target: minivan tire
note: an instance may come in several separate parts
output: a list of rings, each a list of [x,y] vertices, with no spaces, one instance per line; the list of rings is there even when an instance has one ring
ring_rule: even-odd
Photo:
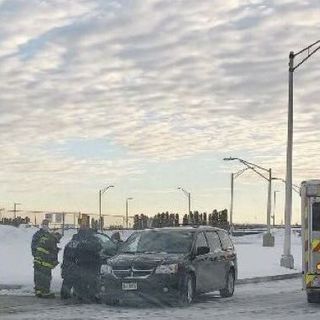
[[[220,292],[221,297],[229,297],[233,296],[235,284],[235,275],[233,270],[230,270],[228,274],[227,273],[226,282],[225,288],[221,289]]]
[[[194,276],[190,275],[192,274],[187,274],[184,280],[184,281],[180,294],[181,295],[180,300],[182,304],[182,305],[186,306],[190,305],[193,301],[195,294],[195,281]]]

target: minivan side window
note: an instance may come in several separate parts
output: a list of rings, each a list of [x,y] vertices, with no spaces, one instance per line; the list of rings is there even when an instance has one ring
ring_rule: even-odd
[[[320,231],[320,202],[314,202],[312,206],[312,227],[313,231]]]
[[[211,232],[206,232],[206,235],[209,243],[210,251],[211,253],[218,251],[222,249],[221,243],[218,234],[214,231],[209,231]]]
[[[218,231],[219,236],[221,241],[222,247],[223,250],[227,250],[227,249],[231,248],[233,249],[234,247],[232,242],[228,234],[226,233],[228,232],[222,231]]]
[[[208,244],[206,239],[203,233],[204,232],[202,232],[198,234],[196,240],[196,250],[200,247],[208,247]]]

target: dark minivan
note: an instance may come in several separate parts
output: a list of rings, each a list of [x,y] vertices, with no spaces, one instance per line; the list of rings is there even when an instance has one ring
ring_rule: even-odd
[[[229,297],[233,295],[235,282],[237,275],[237,259],[233,244],[227,232],[221,229],[203,226],[204,227],[184,227],[149,229],[133,233],[121,247],[116,255],[101,267],[101,298],[108,303],[113,303],[141,298],[145,301],[179,301],[185,304],[190,304],[193,300],[195,295],[219,290],[222,297]]]

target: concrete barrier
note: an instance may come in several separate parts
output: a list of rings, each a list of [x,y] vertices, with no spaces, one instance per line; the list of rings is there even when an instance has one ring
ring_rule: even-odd
[[[3,290],[14,290],[21,289],[22,287],[22,285],[12,285],[0,284],[0,291]]]

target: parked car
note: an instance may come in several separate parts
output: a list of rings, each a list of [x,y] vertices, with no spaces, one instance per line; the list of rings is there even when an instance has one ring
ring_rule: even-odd
[[[233,244],[227,232],[221,229],[210,227],[178,227],[170,228],[150,229],[134,233],[122,245],[117,254],[101,267],[101,297],[105,302],[110,303],[140,299],[161,301],[174,299],[186,304],[192,303],[195,295],[219,290],[222,297],[230,297],[234,294],[235,281],[237,277],[237,258]]]

